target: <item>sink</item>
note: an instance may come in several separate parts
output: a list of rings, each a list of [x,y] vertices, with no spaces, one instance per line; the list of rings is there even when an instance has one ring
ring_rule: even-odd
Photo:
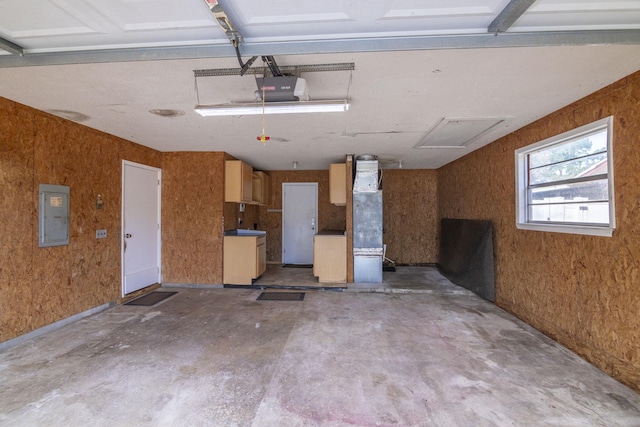
[[[227,236],[262,236],[266,235],[266,231],[255,230],[249,229],[237,229],[235,230],[231,230],[224,233]]]

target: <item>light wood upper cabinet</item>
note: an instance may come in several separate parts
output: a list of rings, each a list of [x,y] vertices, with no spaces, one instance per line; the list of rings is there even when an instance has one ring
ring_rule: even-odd
[[[253,184],[252,188],[253,196],[253,202],[257,204],[263,205],[267,205],[270,203],[271,185],[271,181],[270,176],[266,173],[262,171],[254,171],[252,180]]]
[[[346,163],[341,163],[339,164],[330,164],[329,175],[330,199],[330,203],[340,206],[346,206]]]
[[[239,160],[227,160],[225,163],[225,202],[248,203],[252,203],[253,175],[253,167]]]

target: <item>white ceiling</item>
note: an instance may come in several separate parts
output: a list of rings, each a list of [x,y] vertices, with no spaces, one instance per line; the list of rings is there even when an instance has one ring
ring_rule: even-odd
[[[405,168],[437,168],[613,82],[640,69],[640,1],[602,1],[537,0],[506,33],[489,34],[486,29],[510,1],[506,0],[471,0],[301,1],[219,0],[230,19],[243,38],[240,48],[244,62],[252,55],[274,55],[279,66],[355,62],[355,71],[304,73],[312,100],[350,97],[352,105],[347,113],[276,115],[265,117],[265,134],[273,138],[264,145],[255,138],[262,133],[262,116],[200,118],[193,110],[194,105],[254,101],[255,76],[198,77],[196,94],[193,69],[240,67],[229,41],[214,19],[204,0],[125,0],[102,2],[83,0],[0,0],[0,38],[5,40],[6,51],[0,50],[0,92],[1,96],[162,151],[224,151],[266,170],[291,169],[295,160],[301,169],[323,169],[348,154],[375,154],[386,160],[402,161]],[[465,147],[413,149],[443,118],[509,118]],[[158,109],[185,112],[171,117],[158,116],[149,111]],[[398,167],[396,162],[387,162],[386,167]],[[260,58],[253,66],[263,68]],[[24,56],[13,53],[22,47]]]

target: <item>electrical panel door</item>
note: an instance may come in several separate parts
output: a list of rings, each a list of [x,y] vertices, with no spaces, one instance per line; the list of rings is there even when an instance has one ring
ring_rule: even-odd
[[[47,184],[40,184],[39,189],[39,247],[45,247],[67,245],[69,242],[69,211],[70,190],[68,186],[53,185]]]

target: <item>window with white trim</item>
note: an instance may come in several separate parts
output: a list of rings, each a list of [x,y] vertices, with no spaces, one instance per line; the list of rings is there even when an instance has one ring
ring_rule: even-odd
[[[522,229],[605,236],[611,236],[615,227],[612,142],[613,117],[611,116],[573,130],[516,150],[515,154],[516,172],[516,226]]]

